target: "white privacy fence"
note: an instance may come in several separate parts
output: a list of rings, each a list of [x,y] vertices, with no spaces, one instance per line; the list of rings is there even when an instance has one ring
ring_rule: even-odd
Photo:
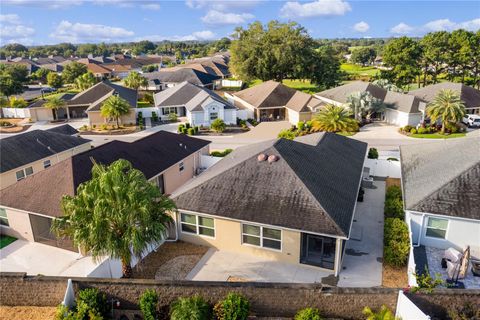
[[[155,107],[146,107],[144,108],[136,108],[135,111],[136,117],[141,111],[143,119],[144,118],[148,118],[152,117],[152,112],[155,112],[160,118],[159,108]]]
[[[430,320],[430,317],[421,311],[408,297],[404,295],[403,291],[399,291],[396,310],[396,317],[403,320]]]
[[[2,108],[4,118],[30,118],[30,111],[29,109],[21,108]]]
[[[222,159],[222,157],[217,157],[206,155],[201,155],[200,159],[201,167],[204,168],[208,168],[212,166],[216,163]]]
[[[224,87],[238,87],[238,88],[242,87],[243,83],[243,81],[241,80],[234,80],[222,79],[221,82],[221,86]]]

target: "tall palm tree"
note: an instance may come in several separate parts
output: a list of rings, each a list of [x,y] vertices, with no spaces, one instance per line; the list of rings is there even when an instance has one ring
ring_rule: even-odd
[[[148,80],[139,73],[134,71],[130,72],[128,76],[124,79],[124,85],[128,87],[136,90],[137,92],[140,87],[146,87],[148,83]]]
[[[358,124],[355,119],[351,118],[351,114],[348,110],[341,106],[337,106],[329,104],[327,105],[314,117],[312,125],[312,129],[316,131],[338,132],[353,131],[358,131]]]
[[[130,104],[125,100],[118,96],[114,95],[106,99],[100,109],[101,113],[103,117],[116,120],[117,128],[119,127],[119,118],[123,115],[129,114],[131,112],[130,108]]]
[[[65,107],[66,105],[66,101],[56,96],[57,97],[53,97],[46,102],[45,101],[44,107],[45,107],[54,111],[54,118],[57,119],[58,119],[57,112],[57,110]]]
[[[442,134],[445,132],[446,124],[449,123],[456,123],[460,121],[465,114],[465,106],[458,93],[453,90],[447,89],[439,92],[431,103],[427,106],[426,111],[427,116],[429,116],[433,123],[440,119],[442,122],[442,126],[441,130]]]
[[[52,230],[58,237],[69,237],[77,245],[90,253],[96,261],[103,256],[121,260],[123,276],[127,278],[132,276],[131,260],[133,256],[140,258],[146,251],[149,246],[159,242],[165,238],[168,225],[173,221],[168,213],[175,212],[175,205],[169,198],[163,195],[157,187],[148,181],[142,172],[132,167],[131,163],[121,158],[108,166],[101,165],[94,162],[91,180],[83,183],[78,187],[75,196],[64,196],[61,203],[64,215],[52,222]]]
[[[75,87],[78,89],[82,90],[82,91],[87,89],[93,86],[97,81],[97,80],[93,74],[92,72],[88,72],[82,75],[81,75],[75,79]]]

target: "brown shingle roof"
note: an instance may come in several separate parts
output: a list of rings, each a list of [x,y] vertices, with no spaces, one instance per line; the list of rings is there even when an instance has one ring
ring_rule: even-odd
[[[443,82],[439,83],[415,90],[410,91],[409,94],[417,97],[427,102],[432,102],[440,90],[450,89],[459,92],[461,100],[462,100],[467,108],[473,108],[480,107],[480,91],[472,87],[459,83]]]
[[[256,108],[262,109],[260,108],[282,107],[286,106],[289,100],[294,96],[297,91],[282,84],[271,80],[250,88],[234,93],[233,95],[243,100]]]

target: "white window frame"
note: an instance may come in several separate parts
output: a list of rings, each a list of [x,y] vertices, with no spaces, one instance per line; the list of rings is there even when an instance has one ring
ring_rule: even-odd
[[[6,221],[6,224],[2,223],[0,223],[0,226],[5,227],[10,227],[8,216],[5,208],[0,208],[0,213],[3,213],[0,216],[0,221]]]
[[[258,248],[280,252],[283,250],[283,234],[282,229],[266,226],[250,223],[241,223],[241,241],[242,245],[250,246]],[[280,231],[280,239],[275,239],[267,237],[264,236],[264,228]],[[249,226],[259,227],[260,229],[260,234],[259,236],[246,233],[244,233],[244,225]],[[280,242],[280,248],[278,249],[267,247],[265,247],[263,241],[265,239]],[[260,240],[260,245],[256,245],[244,242],[243,237],[244,235],[259,238]]]
[[[212,112],[208,115],[210,116],[210,121],[214,121],[214,120],[218,119],[219,115],[218,112]],[[216,115],[215,118],[212,118],[212,115]]]
[[[170,115],[168,114],[173,113],[177,114],[177,107],[163,107],[162,110],[162,115]]]
[[[43,165],[44,169],[45,169],[51,166],[51,160],[45,160],[44,162],[43,160]]]
[[[33,172],[33,167],[31,166],[29,167],[27,167],[20,170],[16,171],[16,181],[18,181],[22,180],[31,175],[35,172]],[[23,176],[24,177],[18,178],[17,174],[20,172],[24,173],[23,174]],[[27,174],[27,169],[31,169],[33,173]]]
[[[179,163],[179,172],[183,172],[185,168],[184,166],[184,162],[182,161],[180,162]]]
[[[444,218],[432,217],[428,217],[427,220],[427,222],[425,226],[425,237],[432,239],[441,240],[446,240],[447,238],[449,225],[450,223],[449,219]],[[430,219],[442,220],[447,221],[447,225],[445,229],[437,228],[428,226],[428,221],[429,223]],[[428,229],[431,229],[445,231],[445,237],[441,238],[442,237],[437,237],[429,235],[427,235]]]
[[[207,217],[205,216],[188,213],[180,212],[179,222],[180,224],[180,232],[182,233],[204,237],[215,239],[216,237],[215,219],[211,217]],[[213,222],[213,228],[208,226],[202,225],[201,226],[199,221],[201,217],[202,218],[211,219]],[[183,222],[182,219],[182,215],[187,215],[196,217],[195,218],[195,224],[187,222]],[[212,236],[200,233],[200,227],[207,229],[213,230],[214,234],[214,236]],[[194,226],[196,231],[195,233],[193,232],[185,231],[181,228],[183,224],[191,226]]]

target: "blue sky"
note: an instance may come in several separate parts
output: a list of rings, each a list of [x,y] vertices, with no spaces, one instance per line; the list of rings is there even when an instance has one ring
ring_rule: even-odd
[[[275,19],[285,22],[291,20],[300,22],[314,38],[369,37],[386,37],[406,35],[420,36],[430,31],[449,30],[463,28],[475,31],[480,29],[480,1],[394,1],[390,0],[376,1],[325,0],[291,1],[222,1],[200,0],[172,1],[116,0],[2,0],[0,10],[0,32],[1,44],[19,42],[26,45],[41,44],[52,44],[61,42],[86,43],[136,41],[146,39],[153,41],[168,40],[209,40],[229,36],[236,26],[245,26],[256,20],[264,22]]]

